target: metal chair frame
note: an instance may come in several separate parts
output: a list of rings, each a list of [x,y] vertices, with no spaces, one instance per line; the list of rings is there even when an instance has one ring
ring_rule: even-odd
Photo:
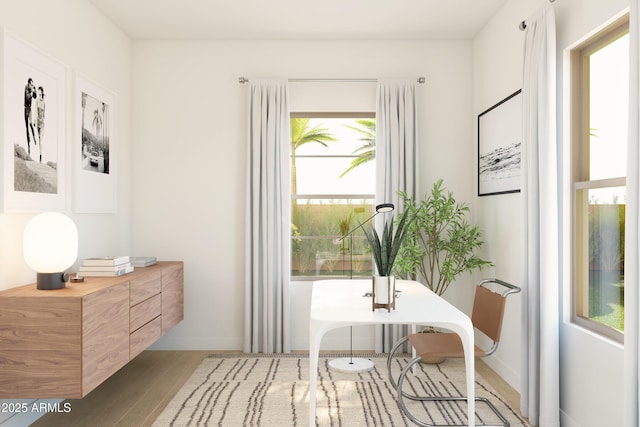
[[[407,375],[412,372],[415,365],[421,361],[422,356],[418,355],[414,358],[402,369],[397,382],[394,379],[391,371],[392,359],[399,349],[409,340],[409,336],[405,336],[396,342],[387,359],[387,366],[389,381],[396,390],[397,394],[398,402],[402,410],[411,421],[420,426],[427,427],[463,427],[467,425],[453,424],[430,424],[416,418],[408,409],[404,401],[404,398],[417,401],[433,401],[437,402],[446,401],[465,401],[468,399],[464,396],[456,397],[432,396],[418,396],[410,394],[402,390],[403,384]],[[489,288],[486,285],[493,283],[500,285],[507,289],[500,294],[505,299],[509,295],[521,292],[521,288],[498,279],[484,279],[476,286]],[[509,427],[510,423],[487,398],[481,397],[475,397],[476,402],[484,402],[500,420],[502,424],[482,424],[479,426],[492,427]],[[485,357],[494,353],[498,349],[499,338],[494,340],[492,346],[487,350],[482,350],[478,357]],[[502,319],[504,309],[504,305],[499,317]],[[475,416],[475,414],[470,414],[470,416]]]

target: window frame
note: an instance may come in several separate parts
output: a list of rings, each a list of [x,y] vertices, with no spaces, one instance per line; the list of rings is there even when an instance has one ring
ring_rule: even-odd
[[[624,332],[589,318],[581,314],[588,309],[588,287],[583,284],[589,280],[580,264],[589,263],[589,242],[580,236],[588,236],[588,215],[580,206],[588,206],[588,201],[584,195],[591,189],[626,186],[626,176],[589,180],[590,158],[590,115],[589,88],[590,78],[588,58],[594,53],[614,42],[629,32],[629,16],[625,15],[570,51],[571,129],[571,219],[572,226],[571,237],[571,322],[620,343],[624,343]]]

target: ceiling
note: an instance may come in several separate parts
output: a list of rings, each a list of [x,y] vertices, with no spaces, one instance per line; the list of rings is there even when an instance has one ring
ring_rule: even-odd
[[[88,0],[133,39],[350,39],[468,39],[474,37],[507,0],[270,0]]]

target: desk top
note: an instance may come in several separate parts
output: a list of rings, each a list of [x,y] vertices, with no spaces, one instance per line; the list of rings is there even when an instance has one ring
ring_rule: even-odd
[[[371,291],[372,285],[371,278],[361,280],[323,280],[314,282],[311,303],[310,319],[316,322],[353,325],[360,324],[412,324],[448,327],[455,326],[467,329],[472,327],[470,319],[467,315],[420,283],[414,281],[396,280],[396,290],[402,291],[396,301],[396,309],[389,312],[385,309],[377,309],[373,312],[371,297],[363,297],[365,293]]]

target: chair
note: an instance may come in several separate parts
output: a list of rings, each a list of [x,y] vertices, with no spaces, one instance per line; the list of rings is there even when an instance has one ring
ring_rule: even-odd
[[[387,359],[387,367],[390,382],[397,391],[398,401],[402,411],[417,425],[428,427],[436,426],[418,419],[408,410],[403,398],[420,401],[466,401],[466,397],[416,396],[402,390],[403,384],[408,374],[413,372],[413,367],[424,357],[464,358],[464,354],[461,340],[455,332],[435,333],[422,331],[402,338],[394,345]],[[475,357],[485,357],[494,353],[497,349],[500,337],[505,305],[507,296],[522,291],[518,287],[497,279],[484,279],[477,285],[471,319],[475,329],[481,332],[493,341],[493,345],[489,349],[485,350],[475,345]],[[391,371],[393,357],[397,352],[408,340],[417,355],[401,371],[396,384]],[[487,398],[479,397],[475,400],[484,402],[502,422],[501,426],[508,427],[510,424],[491,402]],[[499,293],[490,289],[487,285],[493,288],[502,287],[503,291]]]

